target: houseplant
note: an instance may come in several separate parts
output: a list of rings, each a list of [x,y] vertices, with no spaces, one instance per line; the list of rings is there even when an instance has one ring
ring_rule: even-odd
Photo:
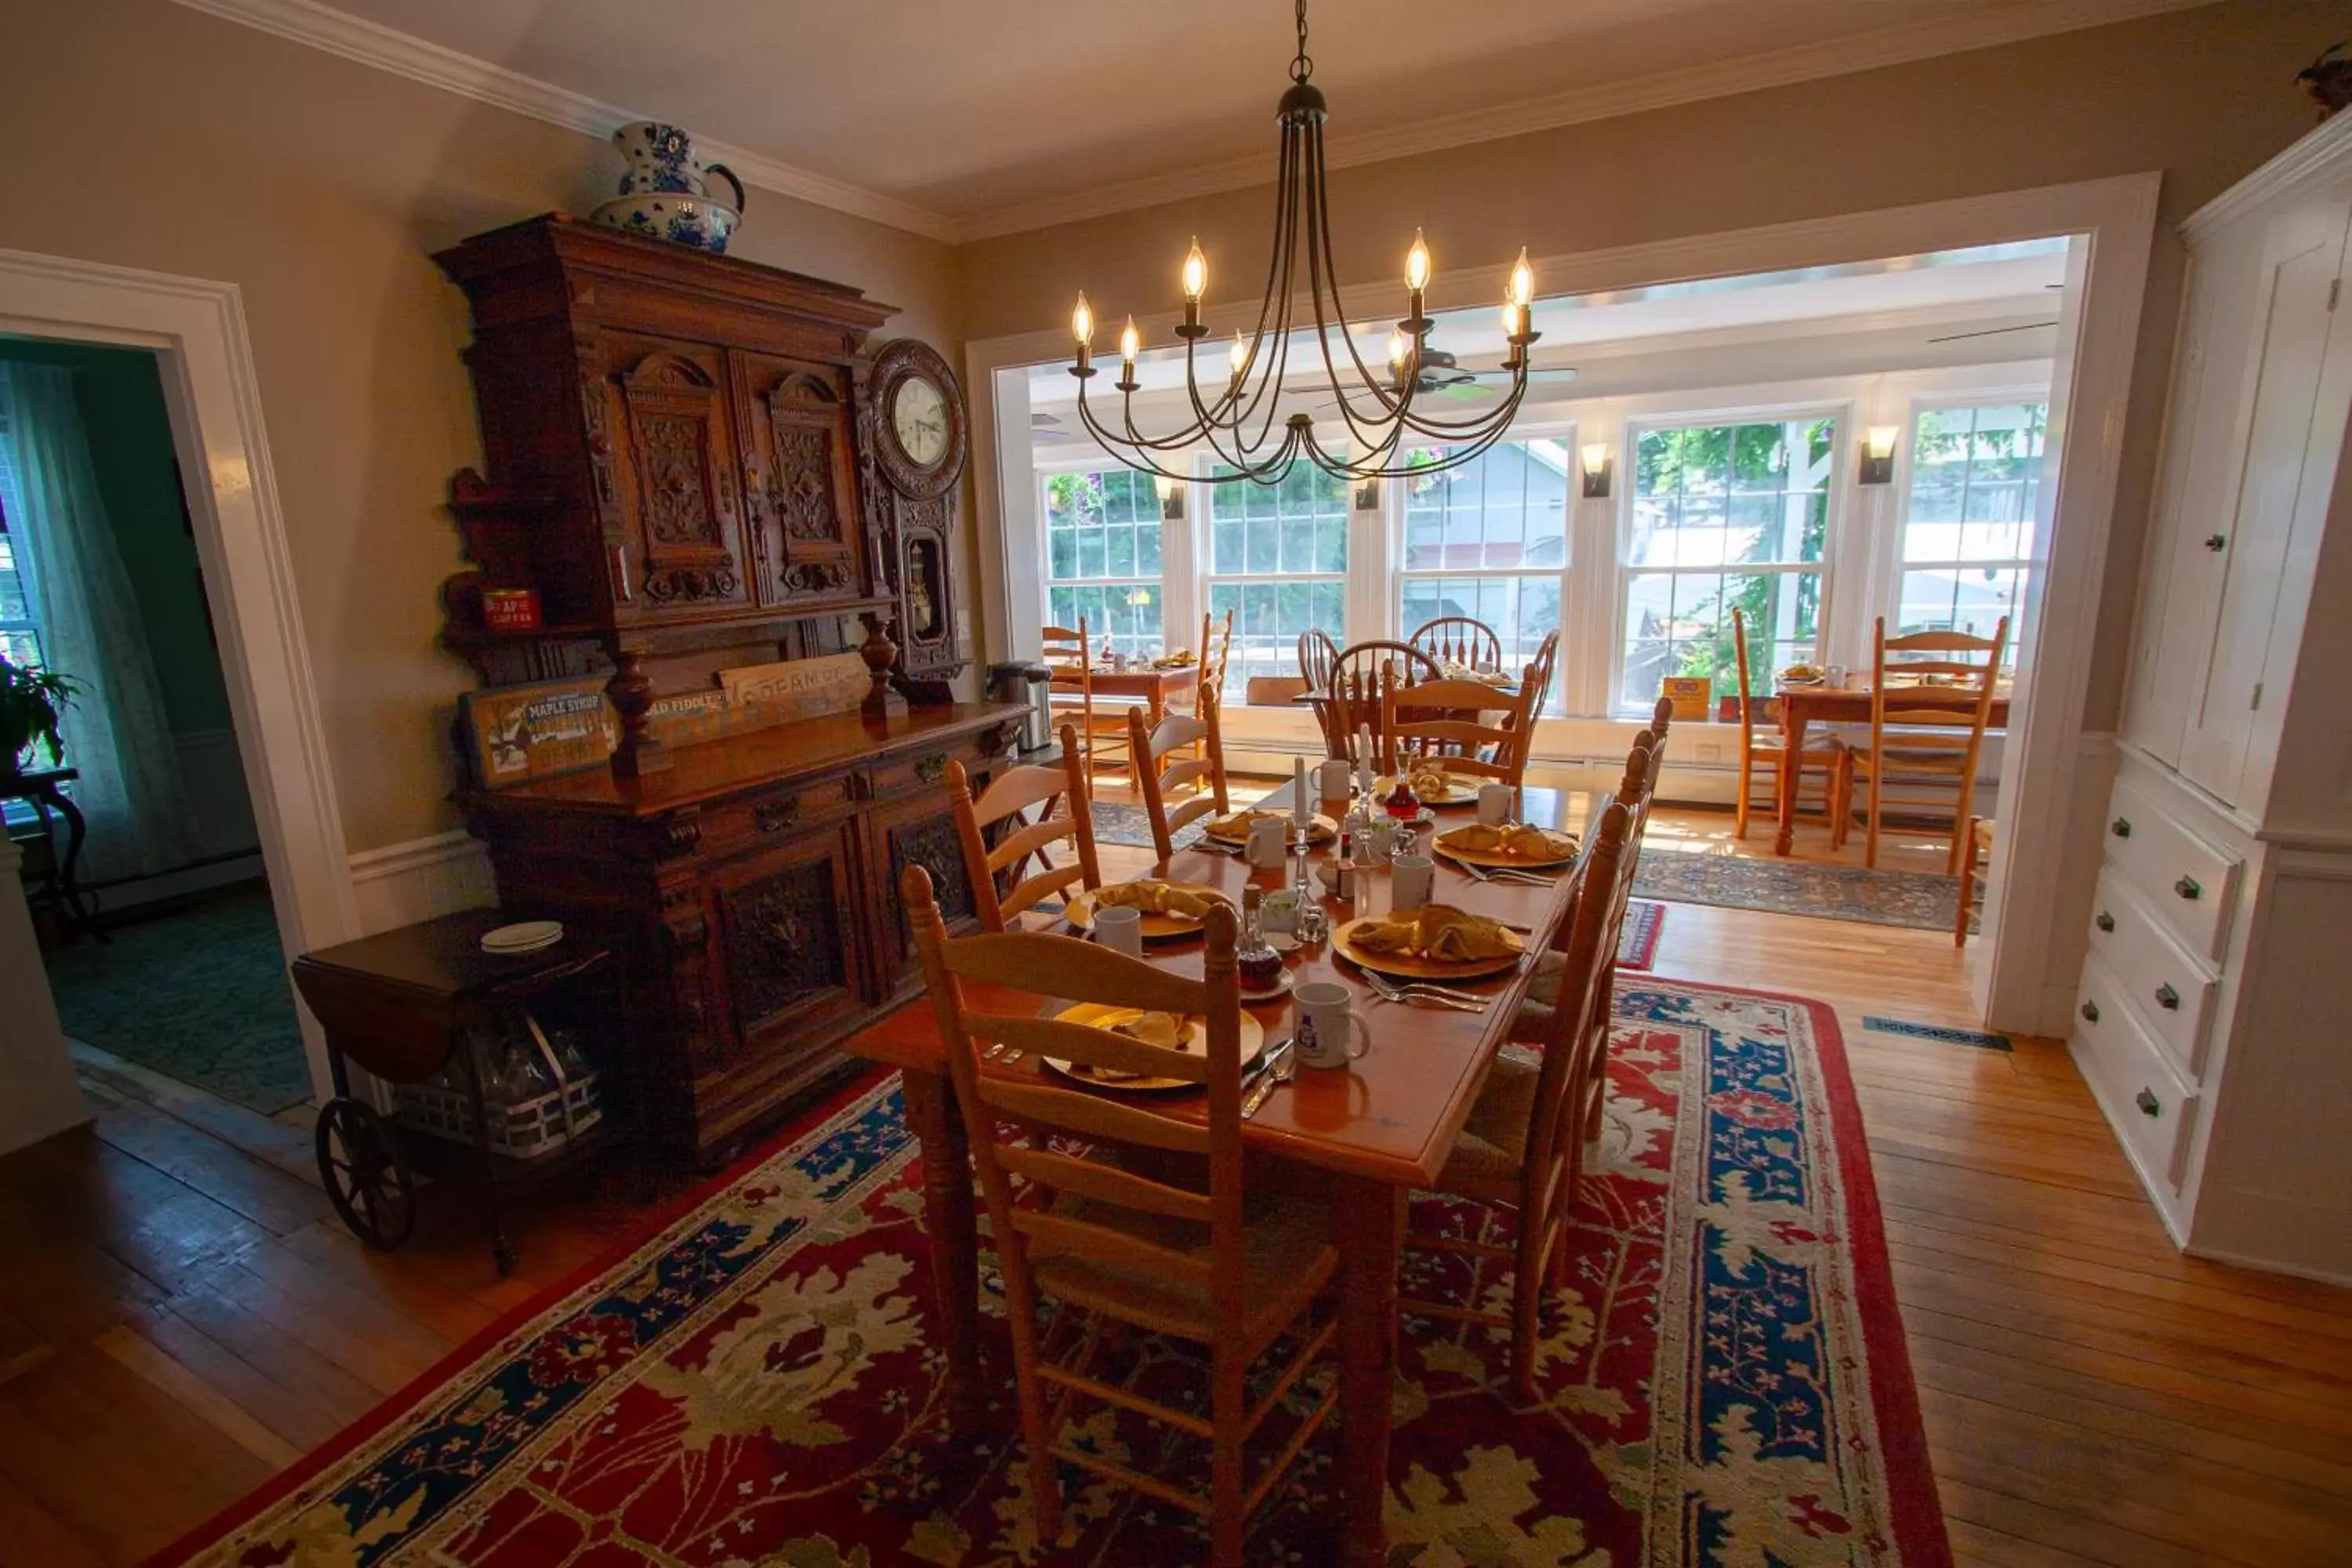
[[[59,724],[62,710],[73,703],[77,684],[68,677],[47,671],[37,665],[19,666],[0,656],[0,777],[19,773],[21,756],[34,741],[41,742],[53,764],[63,760]]]

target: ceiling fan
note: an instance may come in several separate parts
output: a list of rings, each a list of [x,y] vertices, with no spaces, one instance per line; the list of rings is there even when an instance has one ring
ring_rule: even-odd
[[[1073,434],[1064,427],[1063,421],[1052,414],[1044,412],[1033,412],[1031,420],[1033,445],[1064,444],[1075,439]]]
[[[1462,366],[1455,353],[1433,346],[1421,349],[1415,390],[1418,395],[1441,397],[1455,401],[1473,401],[1498,395],[1509,387],[1515,373],[1507,368],[1472,369]],[[1527,381],[1563,383],[1574,380],[1579,373],[1573,366],[1531,367],[1526,374]],[[1340,407],[1337,399],[1315,405],[1318,413]]]

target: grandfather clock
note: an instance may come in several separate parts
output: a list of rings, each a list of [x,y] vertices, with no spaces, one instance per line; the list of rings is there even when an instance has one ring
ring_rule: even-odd
[[[969,458],[969,418],[959,384],[948,363],[927,343],[901,338],[880,346],[870,374],[877,428],[872,447],[879,474],[878,499],[887,516],[883,536],[890,544],[889,572],[901,613],[897,632],[901,667],[909,681],[947,681],[961,671],[966,661],[958,655],[957,617],[952,588],[959,540],[960,482]]]

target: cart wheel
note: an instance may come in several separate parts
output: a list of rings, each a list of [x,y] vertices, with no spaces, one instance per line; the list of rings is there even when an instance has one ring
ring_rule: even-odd
[[[393,1127],[371,1107],[354,1099],[339,1097],[323,1107],[316,1122],[315,1149],[320,1171],[332,1206],[352,1232],[372,1247],[389,1251],[402,1246],[413,1232],[415,1219],[415,1180]]]

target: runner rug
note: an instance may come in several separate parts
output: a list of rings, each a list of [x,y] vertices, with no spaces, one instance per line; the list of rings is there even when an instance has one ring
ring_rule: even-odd
[[[1197,1563],[1206,1545],[1191,1515],[1073,1471],[1062,1539],[1048,1552],[1034,1539],[1009,1387],[995,1400],[988,1430],[957,1436],[945,1426],[919,1216],[919,1173],[892,1079],[869,1080],[610,1265],[489,1331],[364,1423],[163,1558],[254,1568],[392,1563],[607,1568],[643,1563],[825,1567]],[[1536,1408],[1511,1407],[1504,1342],[1479,1327],[1404,1319],[1387,1515],[1390,1564],[1941,1568],[1949,1563],[1852,1086],[1832,1011],[1820,1004],[1643,978],[1621,984],[1606,1133],[1583,1192],[1571,1288],[1552,1293]],[[1254,1521],[1250,1562],[1332,1563],[1336,1434],[1324,1434]],[[1077,1439],[1147,1468],[1190,1450],[1128,1418],[1080,1412]],[[1163,1382],[1196,1371],[1184,1346],[1147,1336],[1129,1344],[1129,1377]],[[1488,1212],[1423,1197],[1416,1225],[1494,1230]],[[1467,1258],[1431,1254],[1406,1285],[1424,1296]],[[1009,1366],[1000,1317],[992,1317],[992,1368]],[[1505,1288],[1493,1273],[1461,1284],[1491,1300]]]

